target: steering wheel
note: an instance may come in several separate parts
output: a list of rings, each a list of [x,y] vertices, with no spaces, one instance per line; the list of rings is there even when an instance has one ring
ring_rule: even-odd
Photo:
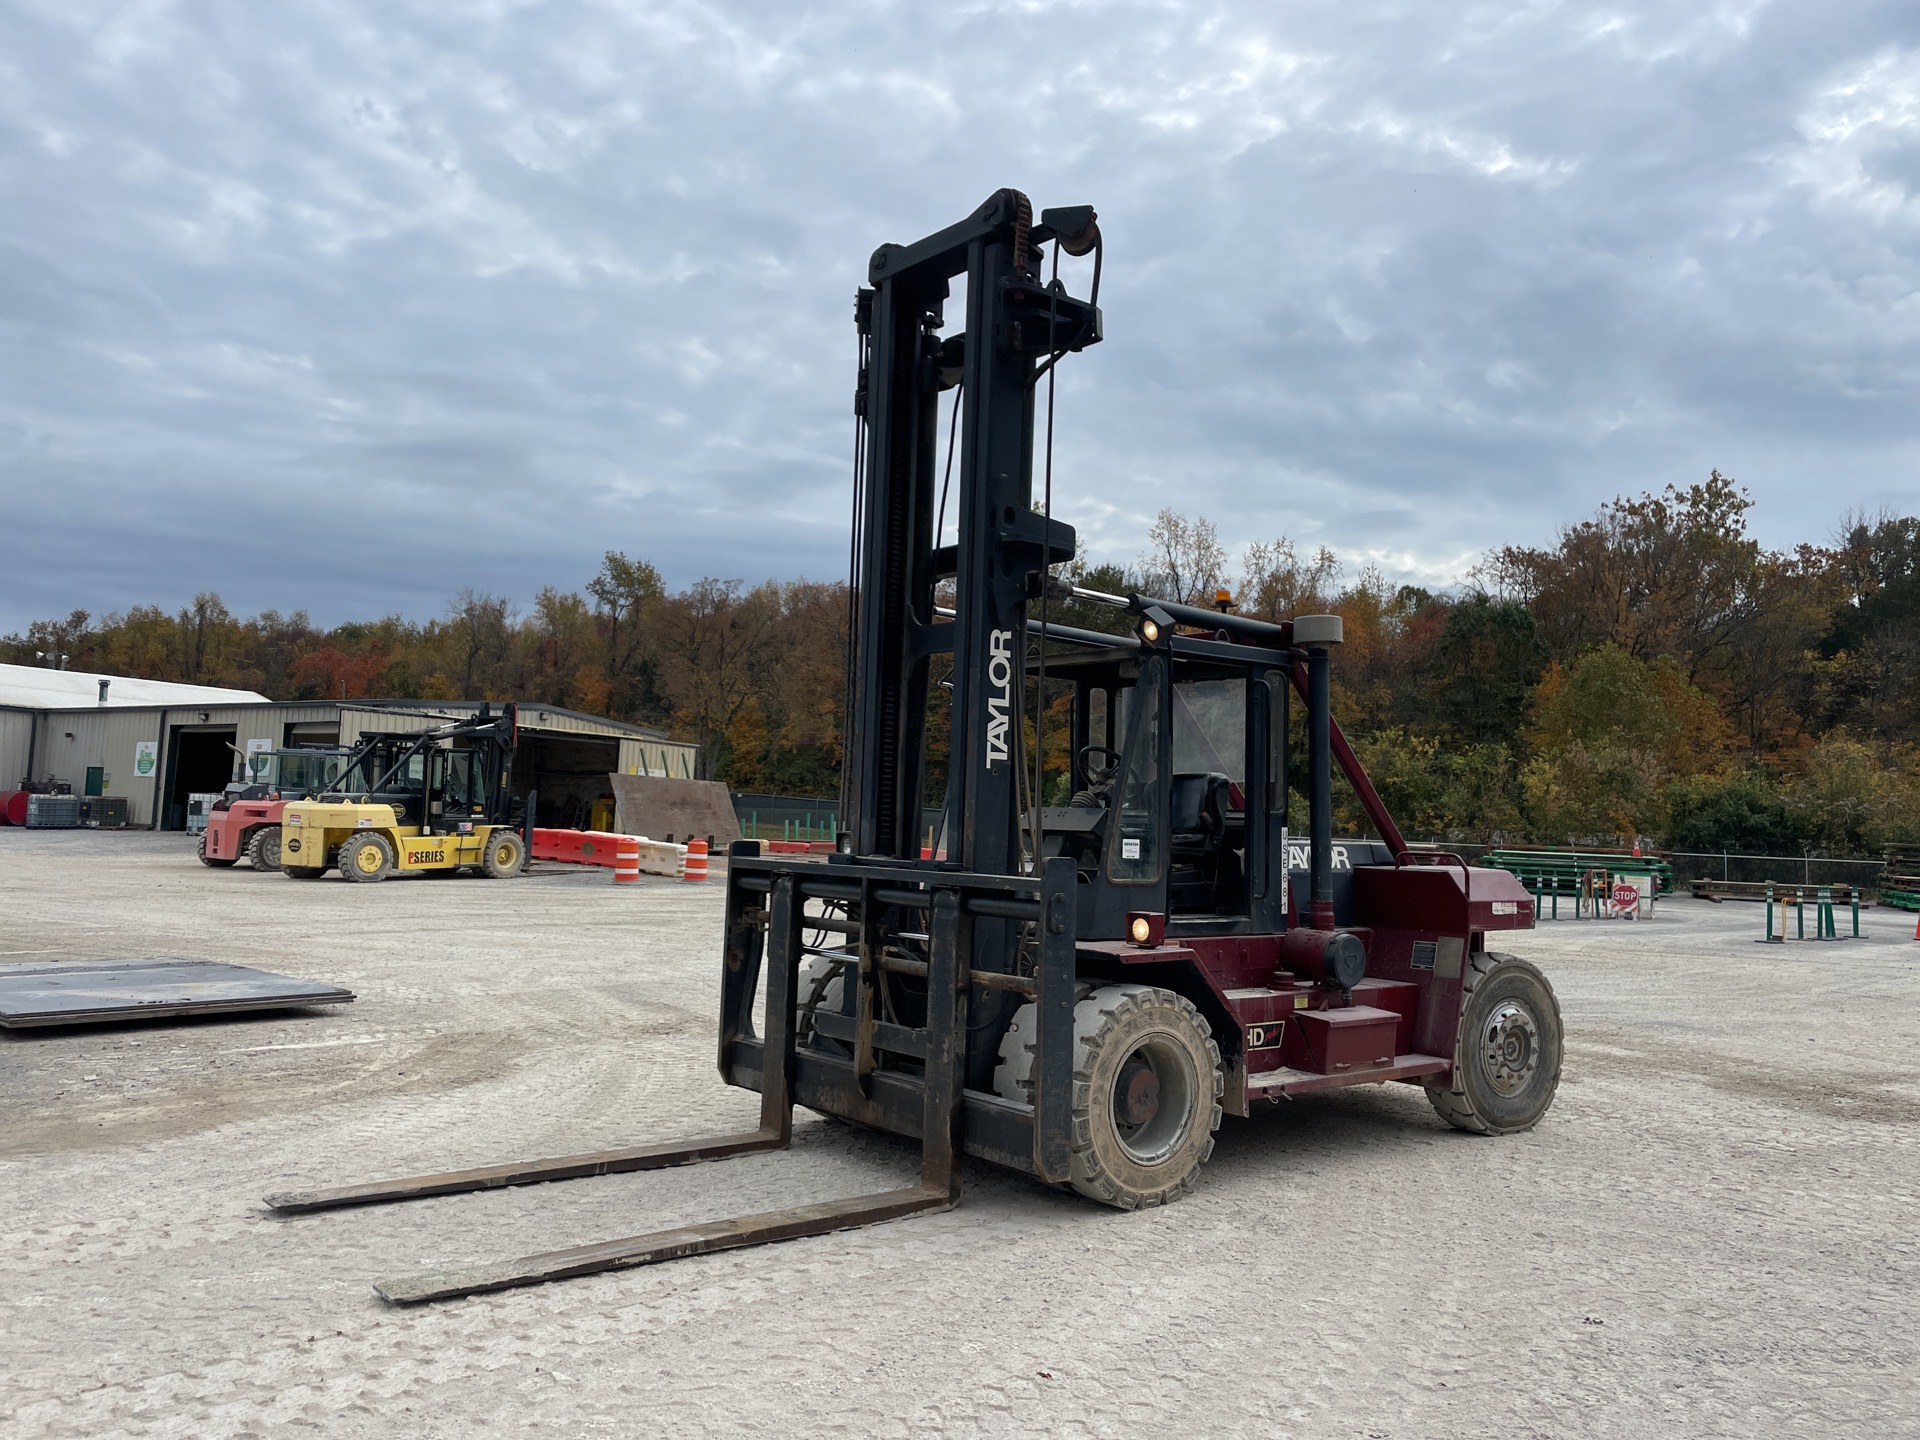
[[[1118,774],[1123,758],[1120,752],[1108,746],[1091,744],[1082,748],[1077,756],[1089,790],[1100,790],[1110,786]],[[1098,757],[1105,757],[1105,764],[1096,769],[1094,761]]]

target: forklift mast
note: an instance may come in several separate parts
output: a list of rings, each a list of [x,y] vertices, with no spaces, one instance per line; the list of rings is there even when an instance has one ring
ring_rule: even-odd
[[[431,761],[436,753],[457,748],[471,752],[482,769],[479,798],[485,821],[494,825],[508,821],[512,807],[511,770],[517,739],[517,706],[509,702],[497,714],[484,702],[477,713],[424,731],[364,733],[354,754],[354,763],[343,769],[332,795],[369,797],[407,792],[411,802],[422,806],[416,819],[424,822],[427,791],[433,780]],[[410,786],[405,776],[409,761],[418,755],[423,760],[418,781]],[[473,814],[463,812],[462,819],[473,820]]]
[[[1074,558],[1074,529],[1033,510],[1034,395],[1037,372],[1063,354],[1083,350],[1101,339],[1100,311],[1039,276],[1039,245],[1056,240],[1070,254],[1084,254],[1098,242],[1094,211],[1088,205],[1043,211],[1036,224],[1027,197],[1009,188],[995,193],[968,218],[914,244],[880,246],[855,304],[863,355],[855,406],[866,425],[855,584],[858,599],[846,784],[848,827],[855,854],[917,860],[926,770],[929,657],[944,652],[954,655],[947,799],[948,860],[961,870],[1010,875],[1020,871],[1019,762],[1027,606],[1048,567]],[[959,386],[957,540],[943,545],[935,534],[939,394]],[[942,338],[945,308],[954,279],[965,278],[965,332]],[[957,610],[949,621],[935,613],[936,586],[954,580]]]

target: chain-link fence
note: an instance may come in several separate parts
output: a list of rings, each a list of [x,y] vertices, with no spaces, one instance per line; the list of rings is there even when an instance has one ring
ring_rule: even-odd
[[[1689,881],[1698,880],[1808,886],[1847,884],[1868,892],[1876,890],[1886,862],[1878,860],[1830,858],[1804,854],[1793,856],[1747,854],[1736,852],[1694,852],[1662,851],[1657,853],[1669,860],[1673,868],[1675,891],[1685,892]],[[1420,848],[1435,848],[1457,854],[1477,864],[1493,846],[1436,841],[1418,843]]]
[[[1668,852],[1674,870],[1677,889],[1692,880],[1761,883],[1770,881],[1782,885],[1809,886],[1846,884],[1868,891],[1874,890],[1885,867],[1883,860],[1837,859],[1809,855],[1791,856],[1770,856],[1726,852],[1708,853]]]

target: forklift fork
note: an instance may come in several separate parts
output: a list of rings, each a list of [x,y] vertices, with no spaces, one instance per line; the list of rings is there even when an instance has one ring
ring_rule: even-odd
[[[479,1266],[381,1281],[374,1288],[383,1299],[401,1305],[444,1299],[838,1231],[953,1207],[958,1202],[957,1133],[961,1116],[967,993],[958,896],[943,890],[931,897],[921,1175],[914,1186],[652,1232]],[[766,1026],[760,1124],[755,1131],[698,1140],[412,1176],[328,1189],[273,1194],[264,1202],[277,1213],[296,1214],[631,1171],[661,1169],[788,1147],[791,1137],[797,977],[805,918],[794,875],[783,875],[772,883],[768,913]],[[876,948],[862,945],[859,961],[863,973],[880,961]]]

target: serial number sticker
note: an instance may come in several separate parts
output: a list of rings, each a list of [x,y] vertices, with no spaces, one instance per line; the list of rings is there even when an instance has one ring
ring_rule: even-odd
[[[1430,940],[1414,942],[1410,962],[1413,969],[1434,970],[1437,953],[1437,942]]]
[[[1140,860],[1141,844],[1139,838],[1123,838],[1121,844],[1122,858],[1126,860]]]
[[[285,817],[288,824],[295,825],[299,825],[303,823],[303,817],[298,814],[290,814]]]
[[[1518,913],[1518,903],[1511,901],[1494,901],[1491,905],[1491,913],[1497,915],[1512,915]]]
[[[372,828],[373,822],[372,817],[361,817],[356,820],[356,828],[363,829]]]
[[[1272,1022],[1246,1026],[1246,1048],[1251,1051],[1277,1048],[1281,1046],[1284,1040],[1285,1022]]]

